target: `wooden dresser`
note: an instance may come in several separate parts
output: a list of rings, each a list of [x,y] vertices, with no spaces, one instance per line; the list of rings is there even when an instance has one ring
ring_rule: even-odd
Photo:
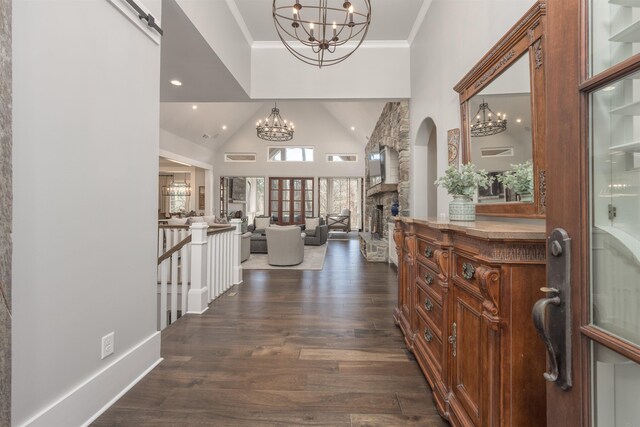
[[[433,391],[440,414],[454,426],[544,426],[546,421],[545,382],[542,375],[545,370],[545,349],[533,326],[530,313],[536,300],[543,296],[539,288],[545,286],[545,226],[497,222],[449,223],[400,217],[396,222],[394,237],[398,253],[399,269],[398,305],[393,316],[403,333],[407,347],[413,352]]]

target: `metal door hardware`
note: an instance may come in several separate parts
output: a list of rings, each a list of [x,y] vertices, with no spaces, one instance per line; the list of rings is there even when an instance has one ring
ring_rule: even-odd
[[[431,332],[428,328],[425,328],[424,335],[424,339],[425,337],[426,342],[431,342],[433,338],[433,336]]]
[[[452,353],[453,357],[456,357],[457,353],[457,324],[454,322],[452,326],[452,335],[448,337],[448,342],[451,344],[452,348]]]
[[[428,312],[432,311],[433,307],[433,305],[430,299],[428,298],[426,298],[425,303],[425,308]]]
[[[609,220],[612,220],[617,217],[617,207],[611,204],[609,204],[608,207],[608,216]]]
[[[548,241],[548,252],[552,255],[548,258],[547,275],[547,287],[541,287],[541,291],[547,294],[546,298],[542,298],[535,303],[532,313],[534,325],[545,345],[547,351],[549,371],[542,374],[546,380],[554,383],[564,390],[568,390],[572,386],[571,369],[571,344],[570,263],[571,257],[570,244],[571,240],[565,230],[558,228],[553,231]]]

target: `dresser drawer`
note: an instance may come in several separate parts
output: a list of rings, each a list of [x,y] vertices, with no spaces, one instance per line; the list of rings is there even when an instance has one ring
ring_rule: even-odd
[[[441,304],[442,302],[442,287],[439,278],[439,276],[436,271],[419,261],[417,264],[418,267],[416,276],[416,280],[419,284],[426,288],[431,289],[432,293],[437,301]]]
[[[440,268],[438,265],[436,258],[436,250],[440,249],[440,246],[428,240],[417,237],[417,252],[418,258],[421,262],[425,263],[432,269],[437,273],[440,273]]]
[[[419,311],[417,318],[418,322],[418,327],[416,340],[417,340],[420,347],[424,349],[429,359],[435,365],[433,370],[441,379],[442,373],[442,341],[436,333],[423,317]]]
[[[432,293],[428,288],[426,290],[420,283],[416,287],[417,294],[416,303],[416,308],[424,317],[430,321],[434,333],[441,339],[442,335],[441,331],[442,325],[442,306],[436,299]]]
[[[454,277],[465,284],[470,288],[469,290],[477,294],[481,292],[480,276],[484,270],[484,272],[490,271],[493,273],[492,280],[499,280],[498,270],[480,263],[472,259],[463,256],[457,255],[455,259]]]

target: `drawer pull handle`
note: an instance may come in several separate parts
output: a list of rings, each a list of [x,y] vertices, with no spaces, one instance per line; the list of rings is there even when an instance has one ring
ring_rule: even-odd
[[[429,247],[426,247],[425,252],[425,256],[428,258],[432,258],[433,256],[433,249]]]
[[[425,277],[425,281],[427,285],[432,285],[434,280],[432,276],[430,274],[426,274]]]
[[[424,337],[427,342],[431,342],[433,338],[433,336],[431,332],[428,328],[425,328],[424,335]]]
[[[425,304],[425,308],[427,312],[431,312],[433,309],[433,304],[429,298],[426,298]]]
[[[475,269],[472,264],[468,263],[463,263],[462,268],[463,277],[468,280],[470,280],[474,277],[475,273]]]

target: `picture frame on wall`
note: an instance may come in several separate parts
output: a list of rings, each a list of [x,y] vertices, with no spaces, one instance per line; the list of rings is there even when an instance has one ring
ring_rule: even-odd
[[[204,210],[205,208],[205,187],[203,186],[199,186],[198,197],[198,209],[200,210]]]

